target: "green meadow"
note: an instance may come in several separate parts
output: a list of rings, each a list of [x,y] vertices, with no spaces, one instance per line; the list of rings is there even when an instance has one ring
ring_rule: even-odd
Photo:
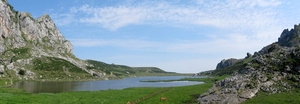
[[[158,88],[154,87],[140,88],[129,88],[121,90],[111,90],[89,91],[63,92],[54,94],[52,93],[42,93],[36,94],[28,93],[24,91],[19,89],[15,89],[3,86],[3,82],[6,80],[1,80],[2,87],[0,89],[0,100],[1,104],[42,104],[40,103],[47,104],[127,104],[128,102],[142,104],[190,104],[197,103],[196,99],[201,95],[199,94],[206,92],[213,84],[213,82],[224,77],[217,77],[215,78],[203,78],[187,79],[185,80],[201,81],[205,80],[206,83],[197,85],[177,87]],[[161,98],[166,98],[166,100],[161,101]]]
[[[259,92],[255,97],[244,102],[243,104],[299,104],[300,102],[300,91],[299,89],[294,91],[288,92],[284,92],[275,94],[271,94],[262,92]]]
[[[111,90],[89,91],[63,92],[61,93],[40,93],[38,94],[28,93],[23,90],[19,89],[10,88],[5,85],[5,81],[8,82],[9,80],[1,79],[0,84],[0,103],[3,104],[126,104],[129,102],[132,104],[136,103],[137,104],[197,104],[197,98],[202,94],[206,92],[212,86],[214,82],[225,78],[226,76],[222,76],[220,77],[196,78],[179,79],[182,81],[202,81],[206,83],[202,84],[188,86],[160,88],[153,87],[133,88],[128,88],[121,90]],[[300,91],[293,91],[291,92],[284,92],[276,94],[268,94],[263,92],[259,92],[254,98],[250,99],[242,104],[298,104],[300,101]],[[165,100],[161,100],[162,98],[166,98]]]

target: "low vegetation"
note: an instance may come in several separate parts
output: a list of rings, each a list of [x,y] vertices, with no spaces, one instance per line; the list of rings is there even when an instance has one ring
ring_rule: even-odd
[[[53,71],[61,70],[65,70],[70,72],[81,73],[86,73],[86,72],[82,70],[82,69],[71,63],[70,62],[63,59],[52,57],[40,57],[42,58],[37,58],[33,60],[34,68],[32,69],[36,70]]]
[[[271,94],[263,92],[259,92],[255,97],[244,102],[243,104],[299,104],[300,100],[299,97],[300,99],[300,90],[295,90],[297,91],[288,92],[284,92],[273,94]]]
[[[2,104],[15,103],[24,103],[37,104],[41,103],[46,104],[61,103],[65,104],[65,103],[69,104],[71,103],[78,104],[85,103],[90,104],[88,103],[99,104],[125,104],[128,102],[137,102],[140,104],[196,104],[197,102],[196,100],[199,96],[199,94],[203,93],[209,89],[213,85],[213,81],[222,79],[225,77],[216,77],[214,78],[208,78],[186,79],[187,80],[204,80],[208,83],[203,84],[188,86],[177,87],[163,88],[129,88],[121,90],[107,90],[90,92],[86,91],[72,92],[66,92],[54,94],[50,93],[43,93],[35,94],[27,93],[21,90],[3,87],[0,88],[0,100]],[[5,80],[1,80],[0,83],[3,86],[2,82]],[[166,98],[165,100],[161,100],[161,98]]]
[[[246,64],[253,60],[253,58],[245,58],[247,59],[242,59],[238,62],[235,64],[231,66],[220,69],[214,71],[213,75],[217,75],[219,76],[226,75],[230,75],[235,72],[236,72],[240,69],[246,66]]]
[[[252,61],[253,59],[252,57],[248,57],[248,58],[241,59],[233,65],[223,68],[222,68],[215,70],[208,71],[199,73],[200,75],[217,76],[227,76],[232,74],[236,72],[240,69],[245,67],[247,64],[248,63]]]
[[[33,61],[33,69],[38,75],[39,79],[45,79],[49,80],[54,79],[70,79],[74,80],[87,79],[93,78],[91,75],[75,65],[63,59],[52,57],[41,57],[39,58],[35,58]]]
[[[88,66],[87,69],[94,69],[99,70],[108,74],[113,74],[117,76],[118,77],[138,76],[160,75],[159,74],[165,75],[170,74],[175,75],[176,73],[169,72],[165,72],[165,71],[155,67],[131,67],[124,65],[109,64],[102,62],[91,60],[87,60],[88,63],[92,65],[93,66]]]

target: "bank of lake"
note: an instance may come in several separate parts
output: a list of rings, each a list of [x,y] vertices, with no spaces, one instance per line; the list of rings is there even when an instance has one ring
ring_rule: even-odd
[[[7,79],[0,79],[0,98],[1,104],[46,104],[51,104],[55,103],[64,104],[71,104],[69,103],[76,104],[88,103],[107,104],[125,104],[128,102],[134,102],[144,98],[157,92],[167,89],[163,87],[156,88],[152,87],[132,88],[128,88],[121,90],[111,90],[89,91],[81,91],[69,92],[55,93],[57,94],[51,93],[39,93],[37,94],[29,93],[23,90],[7,87],[4,86],[4,82],[9,80]],[[196,100],[200,95],[204,93],[210,88],[211,88],[214,82],[223,79],[228,76],[222,76],[220,77],[211,77],[203,78],[185,79],[191,81],[201,81],[205,82],[204,84],[176,87],[172,87],[167,90],[163,92],[150,97],[139,102],[139,104],[197,104]],[[298,92],[286,92],[277,94],[267,95],[261,93],[255,97],[244,102],[246,104],[250,104],[281,103],[286,103],[293,104],[299,103],[300,93]],[[164,101],[159,100],[164,97],[168,99]]]
[[[143,98],[166,89],[166,87],[150,87],[132,88],[128,88],[121,90],[110,90],[90,91],[86,91],[64,92],[55,94],[51,93],[37,93],[39,94],[28,93],[23,90],[5,87],[0,87],[0,100],[3,104],[12,103],[41,103],[45,104],[60,103],[72,103],[76,104],[85,103],[110,104],[125,104],[128,102],[135,102],[141,99],[144,99],[138,103],[141,104],[159,104],[166,103],[171,104],[197,103],[196,99],[198,98],[200,94],[206,91],[213,85],[213,81],[224,78],[225,77],[217,77],[213,78],[196,78],[200,81],[204,81],[207,83],[201,84],[188,86],[174,87],[169,88],[165,91],[157,94],[146,99]],[[163,97],[168,98],[164,102],[159,99]]]

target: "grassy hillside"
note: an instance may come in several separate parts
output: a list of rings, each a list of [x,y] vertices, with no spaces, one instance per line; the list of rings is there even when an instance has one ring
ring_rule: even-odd
[[[90,74],[81,68],[66,60],[60,58],[43,56],[41,57],[32,57],[32,60],[28,61],[24,59],[30,57],[29,53],[30,53],[28,48],[22,48],[20,49],[16,49],[5,52],[1,54],[10,54],[5,56],[12,56],[10,57],[5,57],[2,55],[1,59],[9,61],[8,62],[4,61],[0,61],[1,64],[5,64],[5,70],[0,75],[11,78],[16,79],[21,77],[23,79],[37,80],[58,81],[69,81],[71,80],[76,81],[80,80],[99,79],[109,78],[110,79],[139,76],[148,76],[169,75],[179,75],[175,73],[165,72],[165,71],[155,67],[131,67],[123,65],[109,64],[102,62],[91,60],[87,60],[88,65],[86,66],[87,70],[91,70],[95,72],[104,73],[101,77],[96,77]],[[13,62],[14,67],[10,69],[7,68],[8,64],[10,64]]]
[[[36,72],[37,75],[38,73],[39,79],[45,79],[49,80],[54,79],[68,79],[73,80],[88,79],[93,78],[91,75],[75,65],[63,59],[52,57],[42,57],[38,58],[35,58],[33,61],[33,66],[32,71]]]
[[[247,63],[248,63],[254,59],[252,58],[245,58],[247,59],[242,59],[240,60],[235,64],[234,65],[219,69],[216,70],[211,74],[220,76],[225,75],[230,75],[235,72],[236,72],[240,69],[245,67]]]
[[[236,72],[240,69],[245,67],[247,64],[248,63],[252,61],[253,59],[252,57],[248,57],[250,58],[241,59],[236,63],[232,65],[227,67],[214,70],[203,72],[199,73],[200,75],[204,75],[217,76],[230,75]]]
[[[92,65],[90,66],[88,66],[87,69],[94,69],[99,70],[108,74],[112,74],[115,75],[119,77],[124,77],[134,75],[146,75],[165,74],[174,74],[176,73],[165,72],[165,71],[155,67],[131,67],[124,65],[109,64],[102,62],[91,60],[87,60],[88,63]]]

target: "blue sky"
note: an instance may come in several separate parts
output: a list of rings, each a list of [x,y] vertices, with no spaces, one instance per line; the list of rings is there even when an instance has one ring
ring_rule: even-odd
[[[92,59],[108,63],[112,63],[133,66],[155,66],[167,71],[186,73],[195,73],[207,70],[215,69],[217,63],[223,59],[232,58],[244,58],[247,52],[253,53],[260,50],[263,47],[276,41],[283,29],[291,28],[296,24],[300,24],[300,2],[296,0],[8,0],[15,10],[29,12],[35,19],[44,14],[49,14],[54,21],[61,32],[74,46],[74,54],[81,59]]]

